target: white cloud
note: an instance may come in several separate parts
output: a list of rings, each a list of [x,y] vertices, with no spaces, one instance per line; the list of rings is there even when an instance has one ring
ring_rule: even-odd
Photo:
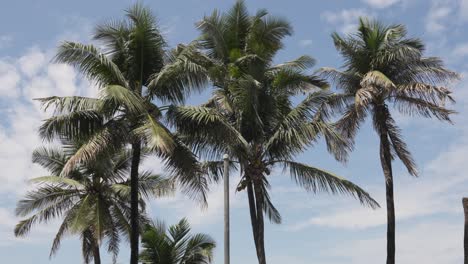
[[[363,2],[371,6],[371,7],[378,8],[380,9],[389,7],[394,5],[402,1],[400,0],[360,0]]]
[[[37,103],[33,102],[33,98],[57,95],[61,96],[87,93],[88,84],[77,78],[77,73],[69,66],[61,64],[48,63],[50,57],[47,52],[35,48],[18,57],[0,60],[0,81],[1,85],[0,95],[13,97],[10,101],[5,101],[7,111],[1,111],[0,136],[0,165],[3,169],[0,178],[2,182],[0,186],[0,193],[22,193],[26,187],[26,181],[32,177],[42,176],[44,171],[30,161],[33,149],[43,144],[36,133],[41,122],[46,116]]]
[[[453,12],[453,6],[445,2],[433,1],[430,8],[425,20],[426,22],[426,31],[433,34],[438,33],[444,31],[447,27],[447,21],[450,17]]]
[[[434,34],[442,32],[447,30],[456,28],[462,25],[468,20],[468,0],[432,0],[430,3],[430,7],[425,19],[426,24],[425,25],[427,32]]]
[[[454,222],[440,221],[410,225],[400,228],[397,237],[398,242],[396,246],[397,263],[406,264],[422,263],[431,264],[457,264],[463,262],[463,242],[462,237],[464,233],[459,230],[462,228],[463,220]],[[339,243],[333,248],[328,250],[328,255],[347,260],[346,263],[355,264],[365,264],[384,263],[386,254],[385,249],[386,240],[383,236],[363,239],[356,239],[351,242]]]
[[[16,216],[14,215],[13,210],[8,209],[0,207],[0,247],[5,247],[10,246],[17,243],[43,243],[46,241],[50,241],[52,235],[56,230],[58,226],[57,222],[55,221],[50,222],[50,225],[39,225],[32,231],[28,237],[15,237],[13,232],[15,225],[21,220]]]
[[[358,9],[346,9],[336,12],[326,11],[321,14],[321,18],[328,23],[335,27],[337,27],[339,32],[346,34],[353,32],[357,28],[358,22],[359,17],[373,17],[374,15],[370,12],[364,9],[360,8]]]
[[[31,77],[38,73],[39,70],[46,65],[47,61],[46,60],[46,54],[45,54],[36,47],[31,49],[26,53],[26,54],[20,57],[18,61],[19,67],[24,74],[29,77]]]
[[[17,97],[19,94],[18,89],[18,85],[20,81],[20,76],[15,66],[10,63],[9,62],[0,60],[0,96],[9,97]]]

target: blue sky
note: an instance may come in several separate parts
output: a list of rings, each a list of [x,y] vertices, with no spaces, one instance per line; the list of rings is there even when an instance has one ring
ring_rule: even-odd
[[[30,162],[31,151],[42,143],[35,134],[40,121],[47,116],[30,99],[43,96],[80,94],[93,96],[97,92],[70,67],[49,63],[60,40],[74,40],[88,43],[92,26],[107,19],[122,17],[124,9],[134,2],[129,0],[71,1],[45,0],[3,1],[0,13],[0,169],[0,262],[5,263],[82,263],[79,242],[75,236],[65,240],[57,256],[49,261],[48,254],[52,238],[57,228],[57,222],[37,226],[28,238],[15,239],[12,230],[18,220],[14,215],[15,202],[27,189],[27,178],[44,175],[42,170]],[[394,162],[397,223],[397,263],[457,264],[462,262],[463,215],[460,199],[466,194],[468,143],[466,78],[453,85],[457,104],[452,107],[459,112],[453,126],[430,120],[416,119],[395,114],[419,167],[420,179],[410,178],[399,162]],[[336,31],[344,33],[352,32],[359,16],[376,17],[386,22],[407,24],[410,35],[422,38],[427,45],[427,55],[442,57],[450,68],[464,75],[468,68],[468,36],[464,32],[468,23],[468,0],[371,0],[279,1],[256,0],[246,1],[252,13],[259,8],[266,8],[273,14],[286,17],[294,27],[295,34],[286,40],[286,47],[277,57],[278,62],[295,58],[305,53],[318,59],[318,66],[339,66],[341,62],[332,44],[330,33]],[[272,198],[283,215],[283,225],[268,224],[266,228],[266,244],[269,263],[375,264],[385,261],[385,209],[373,211],[346,197],[335,197],[325,194],[309,194],[292,184],[287,175],[278,170],[271,176]],[[356,148],[346,166],[335,162],[326,151],[322,142],[297,158],[301,161],[333,171],[358,183],[384,205],[384,182],[378,158],[378,144],[376,135],[368,124],[362,128],[357,139]],[[208,209],[202,210],[183,195],[152,201],[149,211],[152,217],[165,220],[170,225],[186,215],[196,231],[208,233],[219,243],[214,264],[222,264],[222,192],[219,186],[213,186]],[[171,46],[188,42],[198,36],[194,23],[215,8],[223,10],[232,5],[233,1],[193,0],[152,1],[146,0],[146,4],[152,8]],[[251,233],[245,194],[232,192],[232,263],[256,263],[256,258]],[[160,163],[156,159],[148,159],[143,166],[163,173]],[[123,243],[119,263],[128,263],[128,246]],[[189,104],[198,104],[208,97],[209,91],[191,98]],[[104,263],[111,262],[107,256]]]

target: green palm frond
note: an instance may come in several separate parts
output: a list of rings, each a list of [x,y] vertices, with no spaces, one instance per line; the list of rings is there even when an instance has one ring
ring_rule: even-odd
[[[94,46],[71,42],[64,42],[59,47],[56,55],[53,61],[60,63],[65,63],[74,66],[90,80],[95,81],[102,86],[115,84],[127,87],[127,82],[124,76],[116,64],[106,57],[106,55],[99,52]]]
[[[311,167],[301,163],[289,161],[281,161],[285,170],[289,169],[289,172],[292,178],[302,187],[307,190],[315,193],[320,192],[328,192],[334,194],[344,194],[349,195],[359,200],[363,204],[372,208],[376,208],[380,206],[369,194],[358,186],[343,178],[329,172],[313,167]]]
[[[67,158],[64,153],[60,149],[56,148],[41,147],[34,150],[32,154],[32,162],[41,166],[46,169],[52,174],[59,175],[66,163]]]
[[[156,97],[165,101],[178,102],[183,102],[186,95],[188,95],[192,90],[199,91],[204,88],[205,88],[208,83],[208,74],[207,69],[212,62],[201,53],[194,49],[191,45],[187,46],[179,45],[177,53],[172,62],[166,65],[157,73],[152,76],[148,88],[150,97]]]
[[[53,184],[62,185],[69,188],[74,188],[79,189],[84,187],[84,185],[80,182],[76,180],[68,178],[61,177],[55,176],[44,176],[40,177],[37,177],[30,180],[30,183],[46,184],[55,185]]]
[[[149,150],[154,151],[170,153],[174,149],[175,145],[173,136],[169,130],[158,120],[148,114],[144,120],[143,118],[143,124],[139,127],[134,130],[133,133],[143,140],[146,146]]]
[[[85,140],[73,156],[69,158],[61,173],[61,176],[65,176],[69,174],[75,167],[78,163],[85,163],[95,161],[97,157],[101,154],[105,152],[109,152],[114,151],[122,147],[125,141],[124,140],[127,136],[125,129],[125,127],[119,126],[119,123],[113,122],[108,122],[104,127],[92,135],[89,139]]]
[[[305,55],[303,55],[294,60],[279,64],[276,65],[271,68],[271,70],[282,70],[280,69],[289,70],[297,70],[301,71],[306,70],[313,67],[316,63],[315,59],[309,56]]]
[[[142,236],[142,243],[143,249],[140,255],[141,260],[146,263],[156,263],[177,264],[181,263],[192,264],[205,264],[212,263],[213,259],[213,251],[216,246],[215,241],[209,236],[205,234],[190,234],[191,229],[187,219],[183,219],[178,223],[168,228],[161,222],[153,223],[146,226]]]
[[[144,106],[144,100],[138,95],[132,91],[122,86],[118,85],[108,85],[101,88],[99,97],[100,97],[104,104],[114,105],[117,107],[123,107],[124,111],[126,111],[130,114],[137,115],[144,113],[146,110]]]
[[[77,111],[85,111],[90,110],[99,111],[103,107],[102,103],[99,99],[86,97],[76,96],[62,97],[54,96],[43,98],[34,99],[39,101],[46,111],[49,107],[53,106],[55,113],[59,114],[62,113],[71,113]]]
[[[404,96],[395,96],[394,101],[397,109],[402,113],[411,116],[420,116],[428,118],[434,117],[439,120],[446,121],[450,123],[452,122],[450,116],[456,113],[455,111],[451,110],[439,105],[432,103],[434,102],[427,101],[423,99]]]
[[[213,154],[216,155],[226,153],[226,146],[228,145],[245,152],[248,150],[248,144],[236,128],[235,128],[218,112],[216,110],[205,107],[189,107],[176,107],[170,108],[167,114],[169,120],[177,129],[182,134],[190,134],[190,138],[186,138],[197,148],[201,151],[209,151],[208,144],[212,146]]]
[[[75,111],[66,114],[56,115],[45,120],[39,129],[39,135],[46,140],[50,140],[66,136],[79,139],[87,137],[92,134],[97,130],[101,128],[103,124],[103,119],[101,115],[97,112],[93,110],[85,110],[81,111]]]

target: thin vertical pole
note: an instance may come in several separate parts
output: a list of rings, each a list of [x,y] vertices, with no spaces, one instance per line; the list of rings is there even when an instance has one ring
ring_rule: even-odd
[[[228,154],[224,154],[224,207],[224,264],[230,264],[230,225],[229,192],[229,156]]]
[[[468,198],[463,198],[462,201],[463,206],[464,210],[464,263],[467,264],[468,264]]]

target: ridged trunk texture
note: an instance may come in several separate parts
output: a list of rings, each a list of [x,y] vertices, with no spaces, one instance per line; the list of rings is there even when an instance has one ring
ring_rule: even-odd
[[[130,183],[131,191],[130,189],[131,203],[131,217],[130,221],[131,227],[130,241],[131,245],[131,251],[130,264],[138,264],[139,244],[139,199],[138,195],[139,191],[138,174],[140,159],[141,150],[141,146],[140,141],[136,143],[132,144],[132,155],[131,168],[130,177],[131,175]]]

